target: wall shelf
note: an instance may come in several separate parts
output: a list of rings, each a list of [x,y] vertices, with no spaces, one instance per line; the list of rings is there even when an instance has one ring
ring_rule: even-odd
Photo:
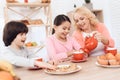
[[[6,3],[6,6],[9,7],[47,7],[51,4],[49,3],[43,3],[37,2],[39,3],[35,2],[32,2],[34,3]]]
[[[92,10],[92,12],[96,15],[97,19],[101,22],[104,22],[103,15],[103,11],[101,10]]]
[[[22,3],[16,2],[14,3],[6,3],[6,5],[4,9],[5,22],[6,24],[9,20],[10,21],[9,15],[10,16],[8,13],[9,13],[9,10],[13,12],[13,13],[18,15],[22,17],[23,19],[20,20],[26,19],[30,20],[31,19],[32,20],[30,16],[33,14],[35,14],[33,13],[38,11],[40,13],[39,9],[40,10],[41,9],[45,10],[43,11],[46,18],[44,25],[45,25],[46,29],[46,35],[47,37],[50,33],[51,35],[52,25],[52,16],[50,3],[42,3],[38,2],[26,3]],[[20,8],[18,9],[23,8],[28,8],[33,11],[29,12],[28,13],[26,16],[25,12],[19,11],[18,11],[15,9],[13,8]],[[30,26],[42,26],[38,24],[39,25],[27,25]],[[47,28],[50,27],[50,29]]]

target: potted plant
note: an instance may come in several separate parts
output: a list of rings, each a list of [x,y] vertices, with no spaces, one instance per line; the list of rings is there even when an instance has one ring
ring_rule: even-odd
[[[91,0],[85,0],[85,2],[86,4],[91,3]]]

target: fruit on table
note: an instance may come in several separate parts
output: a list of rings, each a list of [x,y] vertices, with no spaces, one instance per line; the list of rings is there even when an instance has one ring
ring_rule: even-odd
[[[0,71],[0,80],[14,80],[13,76],[8,72],[6,71]]]
[[[0,80],[19,80],[21,79],[17,76],[16,75],[13,70],[13,65],[7,61],[5,60],[0,60]]]
[[[110,60],[115,60],[116,59],[114,55],[111,54],[113,53],[107,53],[106,56],[107,59]]]
[[[37,46],[37,43],[35,42],[28,42],[25,44],[27,47],[36,46]]]
[[[120,53],[117,53],[115,56],[116,60],[120,61]]]
[[[108,65],[109,62],[108,61],[105,57],[105,55],[100,55],[102,56],[97,56],[97,60],[99,64],[104,65]]]
[[[32,42],[27,42],[25,45],[28,47],[32,46]]]
[[[34,46],[37,46],[37,43],[36,42],[32,42],[33,47]]]
[[[9,72],[12,76],[16,76],[13,70],[13,68],[12,63],[11,65],[8,61],[2,60],[0,60],[0,70]]]
[[[119,62],[116,60],[109,60],[109,64],[112,65],[119,65]]]
[[[97,56],[97,60],[99,64],[104,65],[120,65],[120,53],[118,53],[115,55],[114,55],[111,53],[107,53],[103,55]]]

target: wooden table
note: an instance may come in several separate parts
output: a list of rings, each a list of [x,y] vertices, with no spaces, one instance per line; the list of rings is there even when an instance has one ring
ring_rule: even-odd
[[[96,57],[90,57],[88,60],[88,61],[80,63],[74,63],[81,66],[82,68],[83,69],[78,72],[70,74],[62,75],[54,75],[46,74],[42,69],[40,70],[28,70],[24,68],[19,68],[15,69],[16,74],[22,79],[20,80],[120,80],[120,68],[106,68],[100,67],[95,64],[96,60]],[[66,62],[69,63],[71,62]]]

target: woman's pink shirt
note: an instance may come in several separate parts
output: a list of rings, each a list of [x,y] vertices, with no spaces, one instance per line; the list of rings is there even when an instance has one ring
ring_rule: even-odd
[[[96,25],[97,27],[97,31],[104,35],[107,39],[108,37],[109,43],[109,45],[105,45],[105,47],[114,47],[115,44],[113,39],[112,39],[108,30],[104,24],[102,23],[100,23]],[[81,34],[78,30],[75,30],[72,35],[78,42],[81,46],[82,47],[84,47],[84,37],[82,36],[82,32]]]

